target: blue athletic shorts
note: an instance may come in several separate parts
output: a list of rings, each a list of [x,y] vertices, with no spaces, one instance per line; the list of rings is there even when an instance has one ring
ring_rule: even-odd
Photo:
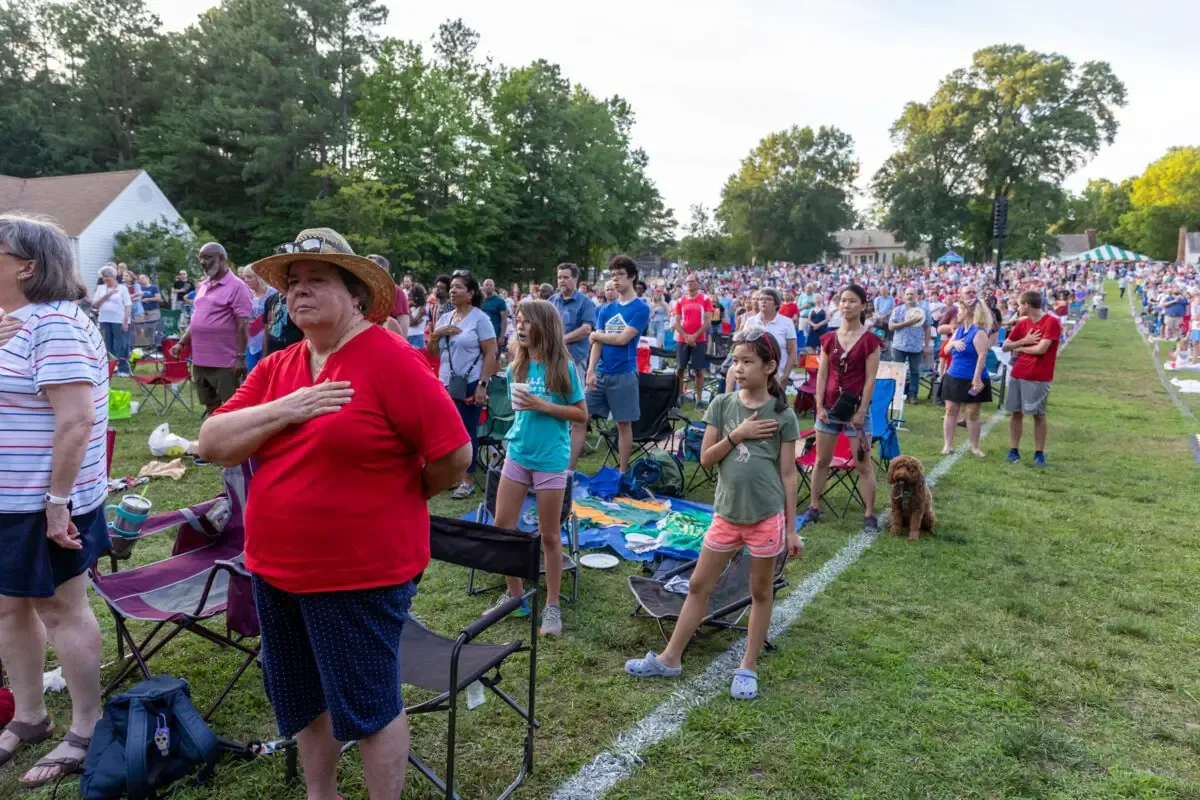
[[[253,582],[261,629],[261,656],[266,694],[273,708],[281,736],[291,738],[328,709],[331,715],[334,737],[342,742],[358,740],[382,730],[402,713],[403,705],[399,676],[400,640],[403,624],[417,590],[415,582],[370,589],[304,594],[284,592],[255,575]]]
[[[587,391],[585,397],[589,414],[607,419],[610,414],[615,422],[631,422],[640,419],[640,401],[638,373],[634,372],[612,374],[596,374],[596,389]]]

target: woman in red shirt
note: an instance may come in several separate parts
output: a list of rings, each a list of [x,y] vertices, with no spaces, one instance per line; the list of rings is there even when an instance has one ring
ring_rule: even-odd
[[[288,311],[306,339],[263,359],[230,401],[215,412],[200,429],[199,455],[227,467],[253,457],[259,461],[245,510],[246,566],[252,573],[262,632],[262,662],[267,693],[283,737],[297,737],[309,797],[336,797],[337,741],[360,740],[368,792],[372,798],[398,797],[403,786],[409,734],[399,686],[400,633],[419,579],[430,558],[427,498],[451,486],[471,459],[470,442],[447,393],[419,354],[399,336],[373,323],[387,319],[395,299],[394,282],[383,268],[353,253],[343,237],[330,229],[312,229],[253,267],[262,280],[287,295]]]
[[[812,480],[810,506],[806,513],[810,523],[820,519],[819,502],[827,480],[837,438],[843,431],[850,440],[859,476],[858,486],[864,501],[864,532],[875,533],[878,529],[878,522],[873,510],[876,486],[873,464],[870,457],[871,429],[869,410],[881,355],[882,341],[865,326],[867,315],[867,297],[863,287],[851,284],[838,294],[838,306],[844,321],[839,328],[822,336],[815,397],[817,461]]]

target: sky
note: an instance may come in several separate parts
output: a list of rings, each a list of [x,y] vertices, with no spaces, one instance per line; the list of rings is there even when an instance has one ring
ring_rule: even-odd
[[[764,135],[792,126],[835,125],[852,136],[861,167],[859,208],[869,207],[868,180],[894,149],[888,130],[907,102],[928,99],[946,73],[969,64],[974,51],[996,43],[1022,44],[1038,51],[1061,53],[1076,62],[1106,59],[1127,88],[1128,104],[1117,112],[1121,125],[1116,141],[1066,182],[1069,189],[1080,190],[1091,177],[1118,181],[1140,173],[1171,146],[1200,145],[1200,60],[1193,34],[1200,29],[1200,4],[1192,0],[992,0],[726,0],[573,2],[569,0],[440,0],[436,2],[385,0],[390,12],[384,35],[426,42],[445,19],[460,18],[481,35],[480,53],[512,67],[543,59],[560,64],[565,76],[599,96],[622,95],[637,115],[632,140],[649,155],[649,174],[682,224],[688,221],[692,204],[716,205],[725,181]],[[146,0],[168,29],[186,28],[213,0]]]

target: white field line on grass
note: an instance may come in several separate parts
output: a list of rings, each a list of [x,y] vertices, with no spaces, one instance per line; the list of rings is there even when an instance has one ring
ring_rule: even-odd
[[[747,640],[743,637],[714,659],[702,673],[689,680],[645,717],[620,734],[608,748],[553,792],[550,800],[597,800],[610,788],[630,776],[647,749],[680,731],[692,708],[705,704],[727,689],[732,671],[739,666]],[[873,544],[878,535],[859,533],[818,570],[810,575],[793,591],[774,607],[769,633],[771,639],[782,636],[799,618],[806,607]],[[965,442],[950,455],[940,460],[926,477],[930,488],[959,461],[967,450]],[[987,421],[981,430],[981,438],[986,436],[1005,416],[998,410]],[[880,516],[880,528],[887,528],[887,511]]]

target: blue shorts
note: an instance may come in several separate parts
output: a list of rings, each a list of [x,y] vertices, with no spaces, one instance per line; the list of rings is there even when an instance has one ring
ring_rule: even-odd
[[[87,571],[111,548],[103,506],[71,518],[80,534],[81,550],[62,549],[46,537],[46,519],[44,511],[0,514],[0,590],[0,596],[43,598],[53,597],[59,586]]]
[[[329,710],[335,739],[344,742],[358,740],[382,730],[400,715],[403,705],[399,674],[402,625],[417,591],[416,582],[370,589],[306,594],[286,593],[256,576],[252,579],[261,627],[262,665],[267,697],[272,706],[281,736],[290,738],[313,722],[322,713]]]
[[[854,438],[860,434],[850,422],[842,422],[830,416],[830,423],[825,423],[817,419],[814,427],[818,432],[830,435],[837,435],[844,432],[847,437]],[[868,411],[864,421],[864,434],[869,436],[871,428],[871,419]]]
[[[596,389],[586,391],[586,401],[589,414],[606,418],[611,414],[615,422],[631,422],[640,419],[640,401],[638,373],[634,372],[613,374],[596,374]]]

